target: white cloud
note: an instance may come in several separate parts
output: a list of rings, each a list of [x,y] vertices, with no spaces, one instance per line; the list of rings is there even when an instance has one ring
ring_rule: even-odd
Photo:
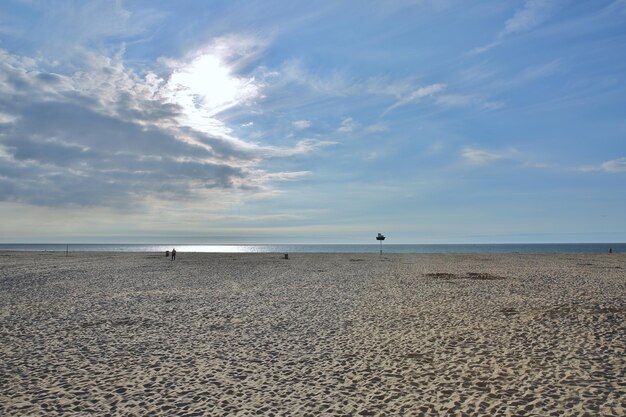
[[[267,158],[274,157],[288,157],[298,155],[309,154],[323,147],[329,146],[337,144],[337,142],[331,141],[322,141],[314,139],[306,139],[298,142],[292,148],[285,148],[266,146],[258,149],[258,151],[262,156]]]
[[[472,148],[464,148],[461,152],[461,156],[465,159],[472,164],[480,165],[492,162],[503,159],[505,157],[504,154]]]
[[[591,165],[584,166],[577,168],[578,171],[585,172],[604,171],[602,172],[617,173],[626,172],[626,157],[618,158],[618,159],[606,161],[597,166]]]
[[[529,31],[540,25],[549,19],[558,7],[560,0],[525,0],[523,6],[514,13],[505,23],[504,27],[497,36],[498,40],[492,42],[482,46],[474,48],[468,52],[468,55],[479,55],[488,51],[502,44],[504,39],[512,35]]]
[[[467,54],[471,56],[475,55],[479,55],[488,51],[500,45],[503,42],[497,41],[495,41],[480,47],[476,47],[469,51]]]
[[[5,113],[0,113],[0,124],[9,123],[11,123],[15,121],[16,120],[16,116]]]
[[[500,161],[505,161],[511,165],[518,167],[538,169],[557,168],[558,165],[538,161],[534,155],[523,152],[513,147],[509,147],[504,149],[495,150],[481,149],[473,147],[466,147],[461,150],[461,157],[468,163],[474,165],[485,165]]]
[[[415,90],[416,81],[412,79],[392,79],[387,77],[377,76],[370,77],[357,87],[358,91],[373,95],[389,97],[393,97],[398,99],[408,95]]]
[[[615,173],[620,172],[626,172],[626,157],[625,157],[614,160],[607,161],[601,164],[602,169],[607,172],[611,172]]]
[[[375,133],[387,131],[389,129],[387,125],[383,123],[377,123],[369,126],[365,129],[367,132],[371,132]]]
[[[353,131],[359,127],[360,123],[356,122],[353,118],[349,117],[345,119],[344,119],[341,124],[337,131],[343,133],[348,133]]]
[[[445,84],[437,83],[417,88],[415,78],[394,79],[382,76],[373,76],[363,79],[356,78],[344,71],[334,70],[318,73],[309,70],[301,60],[290,60],[283,64],[279,71],[271,71],[266,69],[260,73],[260,77],[266,84],[266,88],[276,88],[281,89],[291,83],[307,87],[310,93],[317,96],[334,97],[338,98],[360,96],[383,97],[390,97],[397,100],[396,107],[414,102],[445,89]]]
[[[311,121],[307,120],[297,120],[299,121],[294,121],[292,124],[295,128],[303,130],[308,128],[312,125]]]
[[[263,182],[268,181],[291,181],[303,178],[304,177],[309,176],[313,173],[310,171],[298,171],[294,172],[285,172],[267,173],[263,173],[260,177],[262,178]]]
[[[501,108],[505,106],[505,103],[501,101],[484,101],[480,103],[482,107],[487,110],[496,110]]]
[[[381,117],[386,115],[390,112],[399,107],[418,102],[423,98],[434,95],[442,91],[446,88],[446,84],[437,83],[416,89],[403,97],[395,103],[387,108],[381,115]]]
[[[358,91],[358,86],[356,81],[352,79],[344,72],[336,70],[330,72],[322,75],[313,73],[307,69],[301,61],[297,60],[290,60],[284,64],[279,72],[280,75],[271,77],[277,79],[279,85],[289,83],[301,84],[307,86],[313,93],[330,96],[347,96],[353,94]],[[275,74],[274,70],[268,74]]]
[[[528,31],[538,26],[547,20],[556,8],[558,2],[554,0],[526,0],[522,8],[517,10],[513,16],[506,21],[504,29],[500,32],[499,37],[501,37],[516,33]]]

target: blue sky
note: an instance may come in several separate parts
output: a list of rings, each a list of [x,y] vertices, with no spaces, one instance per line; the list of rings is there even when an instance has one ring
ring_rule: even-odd
[[[386,233],[389,243],[624,242],[626,235],[626,0],[582,2],[564,0],[474,1],[449,0],[309,1],[60,1],[6,0],[0,7],[0,217],[0,241],[9,242],[375,243],[376,232]]]

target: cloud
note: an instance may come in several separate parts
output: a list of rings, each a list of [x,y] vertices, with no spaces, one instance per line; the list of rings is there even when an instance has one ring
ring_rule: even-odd
[[[539,26],[550,18],[559,7],[560,0],[525,0],[523,6],[519,9],[505,22],[504,27],[497,36],[497,40],[482,46],[474,48],[467,53],[471,56],[479,55],[501,45],[507,37],[517,34],[529,31]]]
[[[435,104],[442,107],[448,108],[472,106],[486,110],[496,110],[503,107],[504,103],[497,101],[490,101],[480,97],[468,94],[449,94],[438,96],[435,100]]]
[[[302,130],[311,127],[312,124],[311,121],[307,120],[297,120],[299,121],[295,121],[291,124],[296,128]]]
[[[611,173],[617,173],[626,172],[626,156],[618,159],[606,161],[597,166],[591,165],[584,166],[577,168],[578,171],[585,172],[590,172],[599,171]]]
[[[246,59],[243,52],[226,51],[222,56],[229,67],[225,70],[206,64],[217,71],[205,73],[205,77],[234,82],[221,97],[208,97],[207,84],[196,85],[193,78],[205,62],[192,59],[170,69],[171,73],[161,77],[148,70],[142,77],[126,67],[120,55],[112,57],[84,52],[81,61],[73,64],[79,70],[56,74],[44,60],[18,56],[0,49],[0,200],[47,206],[85,206],[130,207],[148,199],[168,201],[186,201],[205,198],[213,190],[270,190],[263,182],[299,178],[300,174],[281,173],[275,176],[257,167],[264,159],[311,153],[331,142],[303,140],[290,147],[275,147],[249,142],[234,136],[228,126],[214,115],[226,106],[245,106],[248,99],[258,93],[247,90],[250,81],[233,73],[236,63]],[[194,117],[202,117],[198,124],[190,123]],[[195,95],[194,109],[187,100]]]
[[[359,123],[352,118],[348,117],[343,120],[340,126],[337,130],[339,132],[344,133],[348,133],[353,131],[359,127],[361,123]]]
[[[263,157],[267,158],[278,157],[288,157],[296,155],[303,155],[312,153],[324,147],[338,144],[334,141],[323,141],[315,139],[305,139],[298,142],[292,148],[284,148],[267,146],[259,149],[259,151]]]
[[[387,125],[383,123],[376,123],[369,126],[365,129],[368,132],[377,133],[386,131],[389,129]]]
[[[497,150],[481,149],[473,147],[464,147],[460,153],[462,158],[468,163],[472,165],[486,165],[498,162],[502,162],[506,161],[508,165],[523,168],[541,169],[558,168],[558,165],[544,162],[538,159],[533,155],[519,150],[513,147],[509,147]]]
[[[522,8],[518,9],[513,16],[506,21],[504,29],[500,32],[499,36],[500,38],[509,35],[530,30],[538,26],[547,20],[552,14],[558,6],[558,1],[552,0],[526,0]]]
[[[384,76],[371,76],[364,78],[360,78],[341,70],[333,70],[321,72],[316,72],[309,70],[301,60],[288,60],[277,70],[270,70],[266,69],[259,75],[267,89],[283,89],[297,85],[306,87],[309,94],[322,97],[345,98],[362,97],[387,98],[391,97],[399,101],[398,106],[404,105],[445,89],[445,84],[438,83],[425,86],[416,86],[416,78],[392,78]],[[303,97],[299,97],[300,102]]]
[[[601,164],[601,167],[603,171],[615,173],[620,172],[626,172],[626,157],[625,157],[614,160],[607,161]]]
[[[163,82],[158,91],[162,98],[182,109],[179,122],[194,129],[212,135],[220,135],[227,137],[231,130],[215,117],[225,111],[234,107],[249,105],[261,96],[262,85],[254,77],[237,75],[237,70],[242,66],[250,63],[263,49],[265,43],[255,38],[239,36],[226,36],[215,39],[206,46],[194,51],[184,58],[179,60],[164,58],[159,59],[169,70],[170,74],[167,80]],[[153,80],[158,81],[154,75]]]
[[[0,113],[0,125],[5,124],[5,123],[8,124],[13,122],[16,120],[16,116],[8,114],[2,113]]]
[[[503,43],[500,41],[495,41],[488,44],[484,45],[480,47],[476,47],[469,51],[467,54],[471,56],[478,55],[479,55],[488,51],[498,46]]]
[[[27,48],[29,43],[40,53],[55,57],[59,65],[68,64],[75,54],[86,48],[119,48],[122,37],[128,45],[138,41],[140,37],[146,35],[147,29],[163,21],[164,13],[156,12],[153,7],[134,8],[125,1],[119,0],[93,0],[87,1],[65,0],[21,0],[2,3],[6,5],[2,13],[11,24],[6,28],[10,36],[24,41],[23,45]]]
[[[392,105],[387,108],[381,115],[382,117],[399,107],[418,102],[423,98],[434,95],[442,91],[446,88],[446,84],[437,83],[416,89],[403,97]]]
[[[464,148],[461,152],[461,156],[471,164],[481,165],[503,159],[505,156],[504,154],[472,148]]]
[[[269,71],[265,75],[275,79],[275,86],[282,88],[290,84],[296,84],[303,85],[309,88],[313,93],[328,96],[343,97],[351,95],[359,91],[358,82],[342,71],[336,70],[321,74],[314,73],[307,69],[303,62],[299,60],[290,60],[283,64],[279,71]]]
[[[505,103],[501,101],[492,101],[486,100],[488,101],[482,101],[481,104],[482,108],[486,109],[487,110],[496,110],[501,108],[505,106]]]
[[[299,171],[297,172],[285,172],[267,173],[263,173],[261,177],[265,181],[289,181],[296,180],[310,175],[313,173],[310,171]]]

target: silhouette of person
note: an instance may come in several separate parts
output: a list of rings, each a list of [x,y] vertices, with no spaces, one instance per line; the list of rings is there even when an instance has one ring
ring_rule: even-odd
[[[174,249],[172,249],[171,254],[171,260],[174,261],[176,257],[176,250]]]
[[[609,253],[612,253],[612,248],[609,248]]]

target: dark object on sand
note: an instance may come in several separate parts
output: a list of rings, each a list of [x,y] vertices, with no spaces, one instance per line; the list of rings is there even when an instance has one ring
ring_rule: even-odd
[[[284,255],[284,259],[288,259],[288,255],[286,252]]]
[[[170,255],[170,251],[168,250],[166,250],[165,255],[165,257],[169,257]]]
[[[612,248],[609,248],[609,254],[613,253],[612,252]]]
[[[380,233],[377,234],[376,240],[380,241],[380,253],[382,256],[382,241],[385,240],[385,236]]]

